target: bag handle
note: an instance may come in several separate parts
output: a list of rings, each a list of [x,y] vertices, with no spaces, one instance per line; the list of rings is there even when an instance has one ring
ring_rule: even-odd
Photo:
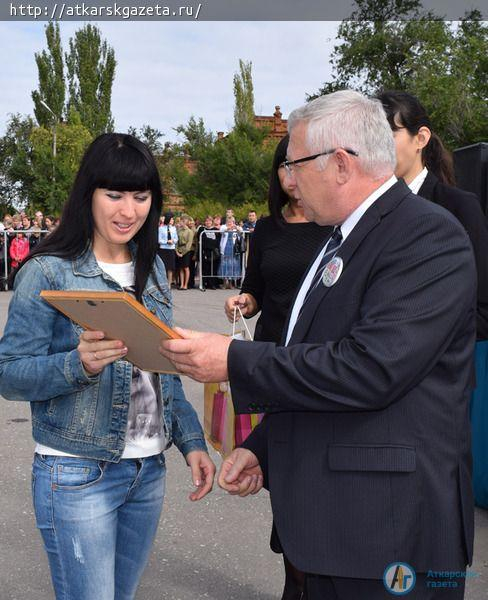
[[[237,311],[239,311],[240,316],[246,332],[252,342],[253,338],[251,334],[241,310],[240,306],[237,304],[235,305],[234,306],[234,312],[232,330],[232,337],[236,336],[235,335],[236,325],[237,321],[236,319],[237,315]]]

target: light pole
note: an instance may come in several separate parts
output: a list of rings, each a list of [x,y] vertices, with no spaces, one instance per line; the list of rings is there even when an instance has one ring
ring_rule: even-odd
[[[53,171],[52,175],[53,187],[54,189],[55,179],[55,166],[57,146],[56,147],[57,140],[56,135],[57,131],[56,131],[58,119],[56,115],[52,109],[41,99],[40,102],[49,112],[53,117],[54,121],[53,122]]]

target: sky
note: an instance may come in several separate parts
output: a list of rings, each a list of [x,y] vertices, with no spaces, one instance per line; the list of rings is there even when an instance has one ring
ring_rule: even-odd
[[[164,132],[163,142],[178,140],[173,128],[186,123],[191,116],[202,117],[208,130],[228,132],[232,128],[234,103],[233,76],[238,69],[239,58],[253,63],[253,78],[256,115],[273,115],[275,105],[279,105],[285,119],[290,111],[304,103],[306,94],[314,92],[330,77],[329,59],[334,43],[338,22],[109,22],[105,21],[97,24],[108,43],[114,48],[117,65],[112,94],[112,109],[116,131],[127,131],[129,126],[140,127],[146,123]],[[9,113],[33,114],[31,91],[36,89],[38,81],[34,53],[46,48],[43,22],[4,22],[0,23],[0,134],[4,133]],[[83,27],[83,22],[65,22],[60,24],[64,50],[68,50],[68,41],[76,29]]]

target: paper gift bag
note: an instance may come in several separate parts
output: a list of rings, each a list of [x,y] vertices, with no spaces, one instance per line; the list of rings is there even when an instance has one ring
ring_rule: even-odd
[[[235,424],[234,428],[235,438],[235,446],[240,446],[250,434],[255,427],[260,423],[263,417],[263,414],[245,414],[235,415]]]
[[[235,415],[229,384],[225,383],[206,383],[204,389],[204,429],[207,440],[223,457],[227,456],[236,446],[241,445],[256,426],[262,420],[263,414],[249,414]]]
[[[207,440],[221,455],[226,456],[237,446],[241,445],[262,419],[263,414],[249,414],[235,415],[230,388],[227,381],[222,383],[206,383],[204,387],[204,429]],[[240,308],[236,305],[234,309],[234,316],[232,334],[232,339],[250,340],[252,337],[244,319]],[[237,311],[239,311],[244,329],[241,333],[236,332]]]

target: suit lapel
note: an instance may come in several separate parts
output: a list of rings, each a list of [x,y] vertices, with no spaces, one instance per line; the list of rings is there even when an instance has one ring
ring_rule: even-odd
[[[311,265],[313,265],[318,256],[322,251],[324,247],[329,241],[333,231],[333,227],[331,233],[317,251],[316,254],[307,267],[304,272],[301,280],[298,286],[295,291],[295,294],[289,308],[285,325],[283,329],[281,338],[280,345],[285,345],[287,333],[291,316],[292,310],[299,292],[310,270]]]
[[[428,200],[432,200],[434,193],[434,189],[438,182],[438,178],[432,173],[428,171],[427,175],[417,194],[418,195]]]
[[[375,228],[384,216],[395,208],[411,191],[403,181],[399,181],[373,203],[361,218],[339,249],[336,256],[343,259],[343,274],[351,262],[355,252],[361,243]],[[317,288],[311,295],[304,307],[300,316],[295,325],[289,344],[299,343],[303,340],[309,329],[312,320],[319,306],[333,287],[327,287],[320,283]],[[289,329],[287,324],[285,332]]]

